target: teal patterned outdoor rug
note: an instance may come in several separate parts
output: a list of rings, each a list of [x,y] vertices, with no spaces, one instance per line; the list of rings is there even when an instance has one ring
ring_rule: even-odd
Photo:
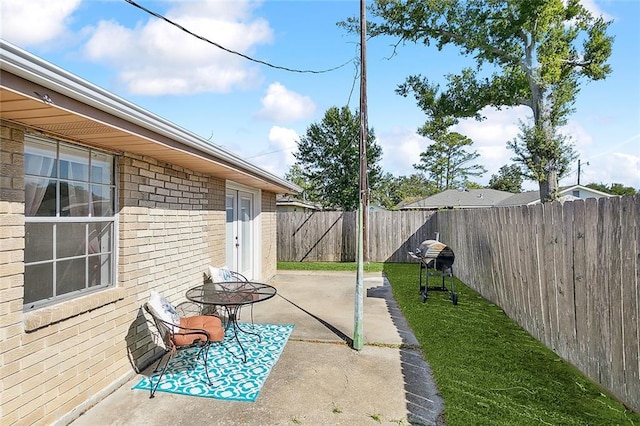
[[[170,393],[237,401],[255,401],[272,368],[279,358],[294,327],[293,325],[245,324],[239,326],[257,333],[262,337],[260,342],[256,336],[240,332],[239,336],[247,356],[246,364],[242,360],[242,353],[232,332],[226,334],[222,344],[210,345],[208,357],[209,376],[214,386],[209,386],[202,361],[194,362],[198,348],[191,348],[179,352],[173,357],[157,390]],[[150,390],[157,381],[160,371],[144,378],[132,389]]]

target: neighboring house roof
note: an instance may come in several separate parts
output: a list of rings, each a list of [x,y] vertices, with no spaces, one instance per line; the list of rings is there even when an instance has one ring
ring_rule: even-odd
[[[368,206],[368,210],[371,212],[379,212],[386,211],[388,210],[379,205],[375,204],[371,204]]]
[[[398,208],[399,210],[422,209],[461,208],[501,207],[536,204],[540,202],[539,196],[539,191],[531,191],[515,194],[507,192],[490,189],[450,189],[415,202],[406,204]],[[578,199],[608,197],[614,196],[609,194],[579,185],[560,188],[559,195],[559,201],[570,201]],[[573,196],[574,191],[578,191],[580,196]]]
[[[513,194],[509,197],[503,200],[496,204],[498,206],[508,206],[527,205],[534,204],[540,201],[540,195],[539,191],[528,191],[520,193]]]
[[[570,201],[578,199],[593,198],[599,198],[604,197],[608,198],[614,196],[609,194],[580,185],[573,185],[571,186],[563,187],[559,188],[559,201]],[[540,203],[540,194],[538,190],[534,190],[512,195],[512,196],[496,204],[496,206],[506,206],[527,205],[531,205]],[[573,196],[574,191],[578,191],[579,196]]]
[[[277,195],[276,200],[276,206],[288,206],[297,207],[310,210],[320,210],[320,207],[313,204],[296,198],[289,195]]]
[[[490,189],[450,189],[412,203],[407,204],[399,208],[400,210],[423,209],[456,208],[467,208],[490,207],[503,200],[513,195],[512,193]]]
[[[0,112],[3,119],[39,130],[48,135],[86,142],[109,150],[149,156],[164,162],[250,186],[277,193],[298,193],[301,188],[243,159],[229,151],[127,101],[5,41],[0,39]]]

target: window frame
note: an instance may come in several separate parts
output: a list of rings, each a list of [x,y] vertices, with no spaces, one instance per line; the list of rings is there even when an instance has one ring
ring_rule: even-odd
[[[26,181],[30,178],[39,178],[48,179],[55,182],[55,215],[45,216],[27,215],[27,207],[25,198],[25,256],[24,260],[25,270],[23,285],[26,293],[27,281],[26,267],[31,266],[48,264],[52,267],[51,296],[46,298],[28,302],[23,301],[23,310],[26,312],[54,305],[90,294],[112,289],[117,287],[119,218],[118,193],[119,188],[118,173],[118,155],[114,153],[88,146],[54,138],[31,134],[24,134],[24,150],[26,155],[29,144],[48,144],[53,148],[55,156],[55,176],[50,177],[27,174],[27,162],[25,157],[24,176]],[[27,244],[27,225],[40,223],[51,225],[51,254],[49,258],[28,262],[26,258]],[[84,226],[84,253],[76,255],[58,257],[57,250],[56,230],[59,225],[75,224]],[[63,210],[61,188],[61,184],[68,184],[73,182],[80,183],[84,182],[89,189],[88,194],[88,210],[86,215],[61,215]],[[56,270],[60,263],[80,259],[84,259],[85,274],[83,287],[61,294],[55,294],[58,286]],[[60,165],[62,148],[85,151],[88,159],[86,180],[73,180],[61,177]],[[113,212],[108,216],[93,216],[94,206],[92,189],[94,185],[102,190],[106,188],[111,191]],[[104,223],[105,228],[111,233],[107,243],[111,247],[106,252],[101,249],[96,253],[90,253],[88,235],[96,223]],[[110,256],[109,265],[100,273],[108,273],[110,280],[105,284],[91,285],[89,266],[92,259],[99,260],[104,256]],[[103,178],[97,181],[92,181],[92,161],[95,155],[110,159],[111,165],[110,183],[105,183]]]

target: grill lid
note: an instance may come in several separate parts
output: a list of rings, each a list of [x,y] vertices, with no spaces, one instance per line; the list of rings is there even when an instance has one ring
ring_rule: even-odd
[[[453,250],[445,244],[436,240],[424,240],[414,253],[409,253],[413,258],[418,258],[429,267],[432,267],[440,271],[448,269],[453,265],[455,258]]]

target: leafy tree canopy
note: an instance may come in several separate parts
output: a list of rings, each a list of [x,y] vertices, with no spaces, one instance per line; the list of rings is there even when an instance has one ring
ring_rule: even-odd
[[[310,125],[298,143],[298,150],[295,154],[296,162],[288,174],[302,180],[308,200],[329,208],[338,208],[348,211],[356,210],[359,203],[360,160],[359,162],[360,118],[359,114],[353,114],[347,106],[341,108],[332,107],[327,110],[321,122]],[[382,154],[381,148],[376,142],[373,130],[368,128],[367,149],[367,175],[369,188],[374,191],[381,179],[381,169],[378,164]]]
[[[422,174],[413,174],[409,176],[403,176],[395,177],[388,172],[382,178],[380,184],[372,193],[370,199],[373,204],[374,202],[387,209],[393,209],[402,202],[409,202],[426,197],[435,193],[436,189],[433,183],[427,180],[426,176]]]
[[[318,196],[315,189],[309,180],[305,176],[303,171],[299,164],[294,164],[285,175],[284,178],[289,181],[299,186],[302,190],[302,199],[307,200],[317,200]]]
[[[612,71],[607,61],[611,53],[613,38],[606,33],[609,25],[602,17],[595,18],[576,0],[376,0],[369,9],[374,21],[367,24],[370,36],[387,35],[399,38],[396,47],[405,42],[422,43],[427,46],[433,43],[440,49],[447,45],[456,46],[463,55],[472,56],[477,65],[446,76],[447,84],[444,89],[421,75],[410,75],[396,91],[403,96],[413,93],[420,108],[425,112],[427,119],[421,130],[423,134],[445,129],[464,116],[482,119],[481,110],[488,105],[498,108],[524,105],[531,109],[536,138],[528,138],[533,144],[524,144],[525,165],[535,167],[532,173],[539,182],[542,201],[548,201],[557,198],[559,173],[566,162],[562,155],[567,152],[561,144],[565,141],[557,137],[557,128],[565,123],[573,108],[581,79],[602,80]],[[354,32],[359,28],[358,18],[352,18],[341,24]],[[535,145],[543,141],[543,147]]]
[[[548,179],[549,171],[552,170],[557,179],[564,177],[569,171],[570,163],[578,157],[569,138],[559,133],[554,129],[548,134],[544,134],[539,128],[520,122],[521,133],[506,144],[515,154],[512,160],[522,165],[522,175],[528,179],[542,183]]]
[[[476,164],[470,164],[480,155],[476,152],[469,153],[464,149],[474,143],[471,139],[457,132],[440,132],[431,136],[435,139],[428,149],[420,154],[420,162],[413,167],[419,170],[425,172],[434,183],[438,192],[448,189],[467,186],[470,176],[480,176],[487,171],[483,166]]]
[[[603,192],[610,194],[623,196],[626,195],[634,195],[638,192],[635,188],[631,187],[625,186],[619,183],[612,183],[609,187],[605,184],[601,183],[591,183],[586,185],[586,187]]]
[[[515,164],[503,165],[500,169],[498,175],[492,175],[490,179],[488,187],[492,189],[509,192],[516,193],[522,192],[522,185],[523,179],[522,172],[519,166]]]

